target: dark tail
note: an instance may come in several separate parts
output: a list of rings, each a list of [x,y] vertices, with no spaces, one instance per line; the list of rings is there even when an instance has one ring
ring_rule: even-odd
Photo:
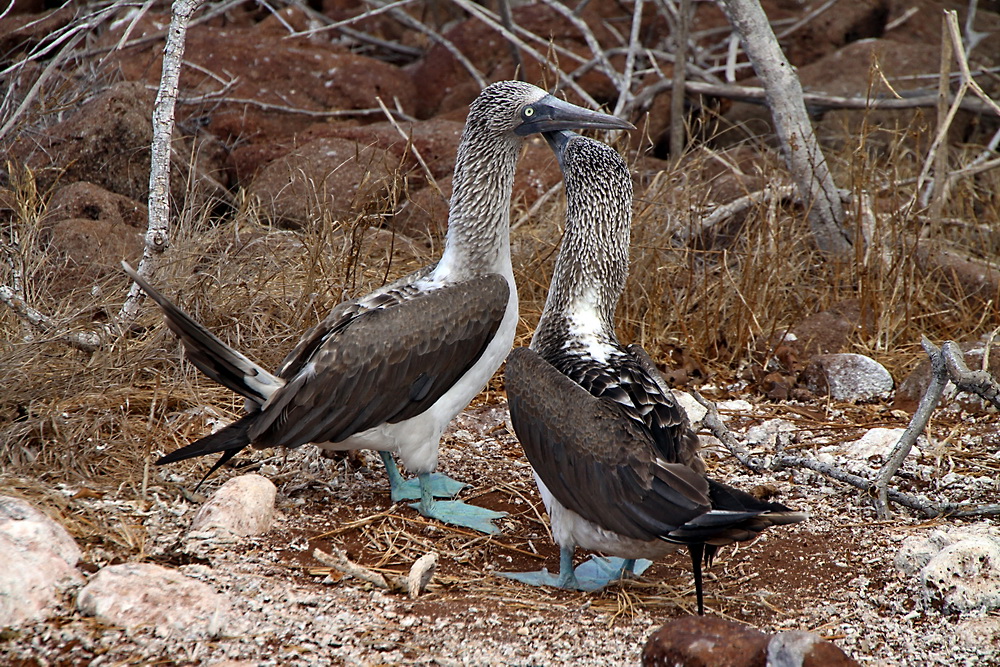
[[[122,262],[123,269],[161,308],[168,326],[182,341],[187,358],[208,377],[259,405],[266,401],[269,395],[284,383],[245,356],[227,345],[149,284],[127,262]]]
[[[157,460],[155,465],[162,465],[197,457],[222,452],[222,456],[210,469],[194,489],[196,490],[215,471],[250,444],[248,431],[253,419],[259,413],[252,413],[247,415],[218,431],[170,453]]]
[[[668,540],[688,545],[691,554],[699,616],[704,614],[702,576],[702,562],[709,567],[719,547],[730,543],[752,539],[771,526],[798,523],[809,517],[806,513],[794,511],[779,503],[765,502],[737,489],[709,479],[709,493],[712,505],[712,510],[693,519],[669,534]]]

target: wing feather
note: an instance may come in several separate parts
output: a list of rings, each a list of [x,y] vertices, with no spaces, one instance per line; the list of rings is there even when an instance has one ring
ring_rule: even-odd
[[[535,471],[558,501],[584,518],[608,530],[637,539],[651,540],[662,536],[711,509],[707,480],[693,469],[679,463],[665,461],[660,457],[648,431],[626,414],[622,405],[610,399],[594,396],[529,348],[518,348],[512,352],[507,362],[506,383],[512,422],[526,455]]]
[[[377,308],[357,308],[326,319],[327,326],[320,325],[288,356],[280,374],[288,383],[273,394],[249,433],[254,443],[263,446],[282,445],[292,447],[309,442],[337,442],[383,423],[397,423],[424,412],[478,361],[498,329],[511,295],[506,279],[497,274],[490,274],[426,292],[420,292]]]

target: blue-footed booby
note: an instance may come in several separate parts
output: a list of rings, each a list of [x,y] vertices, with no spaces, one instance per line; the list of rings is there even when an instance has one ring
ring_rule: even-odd
[[[706,477],[697,435],[651,359],[639,345],[622,346],[614,331],[613,316],[626,282],[633,192],[626,162],[610,146],[564,131],[545,134],[563,170],[567,203],[565,228],[544,310],[529,347],[515,349],[508,358],[505,379],[512,424],[534,472],[539,492],[548,511],[554,540],[560,545],[560,573],[557,578],[546,571],[505,575],[531,584],[594,590],[633,570],[635,559],[655,559],[684,546],[689,547],[694,571],[698,613],[703,613],[701,562],[709,566],[719,546],[752,538],[769,526],[799,522],[807,517],[780,504],[760,501],[748,494]],[[596,568],[591,561],[573,570],[573,556],[576,546],[618,557]]]
[[[504,515],[457,501],[436,501],[435,497],[453,497],[464,485],[441,475],[430,475],[437,465],[439,441],[447,425],[481,390],[511,350],[518,317],[518,303],[510,255],[509,212],[515,166],[526,135],[571,128],[632,129],[628,122],[564,102],[528,83],[504,81],[491,84],[472,102],[458,149],[445,246],[441,260],[361,297],[338,304],[326,318],[306,333],[273,374],[220,340],[126,266],[126,271],[161,307],[169,328],[182,340],[187,358],[207,376],[247,398],[247,414],[228,426],[157,460],[158,465],[218,452],[223,454],[209,474],[247,446],[293,448],[310,442],[329,450],[373,449],[379,452],[388,470],[393,500],[419,499],[414,506],[425,516],[491,533],[500,531],[491,521]],[[407,469],[417,474],[418,484],[404,483],[391,454],[398,455]]]

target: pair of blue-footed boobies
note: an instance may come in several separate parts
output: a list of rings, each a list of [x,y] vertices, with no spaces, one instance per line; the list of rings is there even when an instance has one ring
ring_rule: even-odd
[[[434,497],[453,497],[463,485],[442,475],[430,475],[437,465],[439,441],[448,423],[480,392],[511,350],[518,316],[518,303],[510,256],[509,212],[514,172],[524,137],[541,132],[575,128],[632,129],[631,123],[566,103],[527,83],[506,81],[489,85],[471,105],[458,150],[445,248],[441,260],[364,296],[341,303],[321,322],[306,333],[273,374],[217,338],[126,266],[127,273],[161,306],[170,329],[182,340],[187,358],[207,376],[247,398],[247,414],[225,428],[158,459],[158,465],[214,453],[223,453],[209,474],[247,446],[293,448],[310,442],[331,450],[373,449],[379,452],[389,473],[393,501],[419,499],[415,507],[425,516],[491,533],[499,531],[491,522],[503,514],[455,501],[437,501]],[[404,482],[391,456],[394,452],[418,479],[417,485]]]
[[[530,584],[594,590],[634,570],[635,559],[655,559],[686,545],[690,549],[699,615],[704,612],[701,563],[709,564],[719,546],[753,538],[768,526],[799,522],[807,517],[778,503],[763,502],[750,495],[706,477],[697,435],[652,361],[641,347],[619,343],[612,319],[627,276],[633,192],[628,166],[611,146],[564,131],[545,134],[562,167],[567,204],[566,225],[545,307],[529,348],[517,348],[508,357],[505,379],[512,424],[535,473],[536,482],[549,515],[553,536],[560,547],[560,575],[545,572],[505,574]],[[592,560],[573,570],[573,556],[576,546],[619,557],[596,566]]]

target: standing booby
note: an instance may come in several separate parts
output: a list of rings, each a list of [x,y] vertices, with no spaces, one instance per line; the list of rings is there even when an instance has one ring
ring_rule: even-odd
[[[566,226],[545,307],[529,348],[516,348],[508,358],[505,379],[512,424],[528,459],[550,519],[554,539],[560,546],[560,574],[557,578],[546,571],[505,575],[531,584],[594,590],[632,570],[636,558],[655,559],[686,544],[691,552],[699,614],[703,613],[701,563],[709,565],[719,546],[752,538],[769,526],[799,522],[807,517],[778,503],[767,503],[706,477],[697,436],[690,428],[688,419],[645,351],[637,345],[623,346],[614,333],[613,316],[627,276],[633,186],[626,164],[615,150],[599,142],[563,131],[545,135],[560,161],[567,198]],[[576,546],[618,556],[603,572],[587,563],[574,571],[572,561]]]
[[[230,347],[172,303],[126,265],[126,272],[162,307],[169,328],[182,339],[187,358],[207,376],[247,398],[247,414],[221,430],[158,459],[157,465],[222,452],[209,474],[249,444],[259,448],[279,446],[293,448],[310,442],[329,450],[373,449],[379,452],[389,474],[393,500],[420,499],[414,506],[425,516],[491,533],[500,532],[490,521],[504,515],[457,501],[434,501],[434,497],[453,497],[463,485],[440,475],[430,476],[437,464],[439,441],[447,425],[481,390],[510,351],[519,314],[510,253],[509,212],[514,171],[525,136],[535,133],[571,128],[631,129],[631,123],[564,102],[528,83],[505,81],[488,85],[471,105],[458,150],[445,247],[441,260],[362,297],[343,302],[305,335],[273,374]],[[391,456],[394,452],[418,477],[419,485],[405,484]]]

